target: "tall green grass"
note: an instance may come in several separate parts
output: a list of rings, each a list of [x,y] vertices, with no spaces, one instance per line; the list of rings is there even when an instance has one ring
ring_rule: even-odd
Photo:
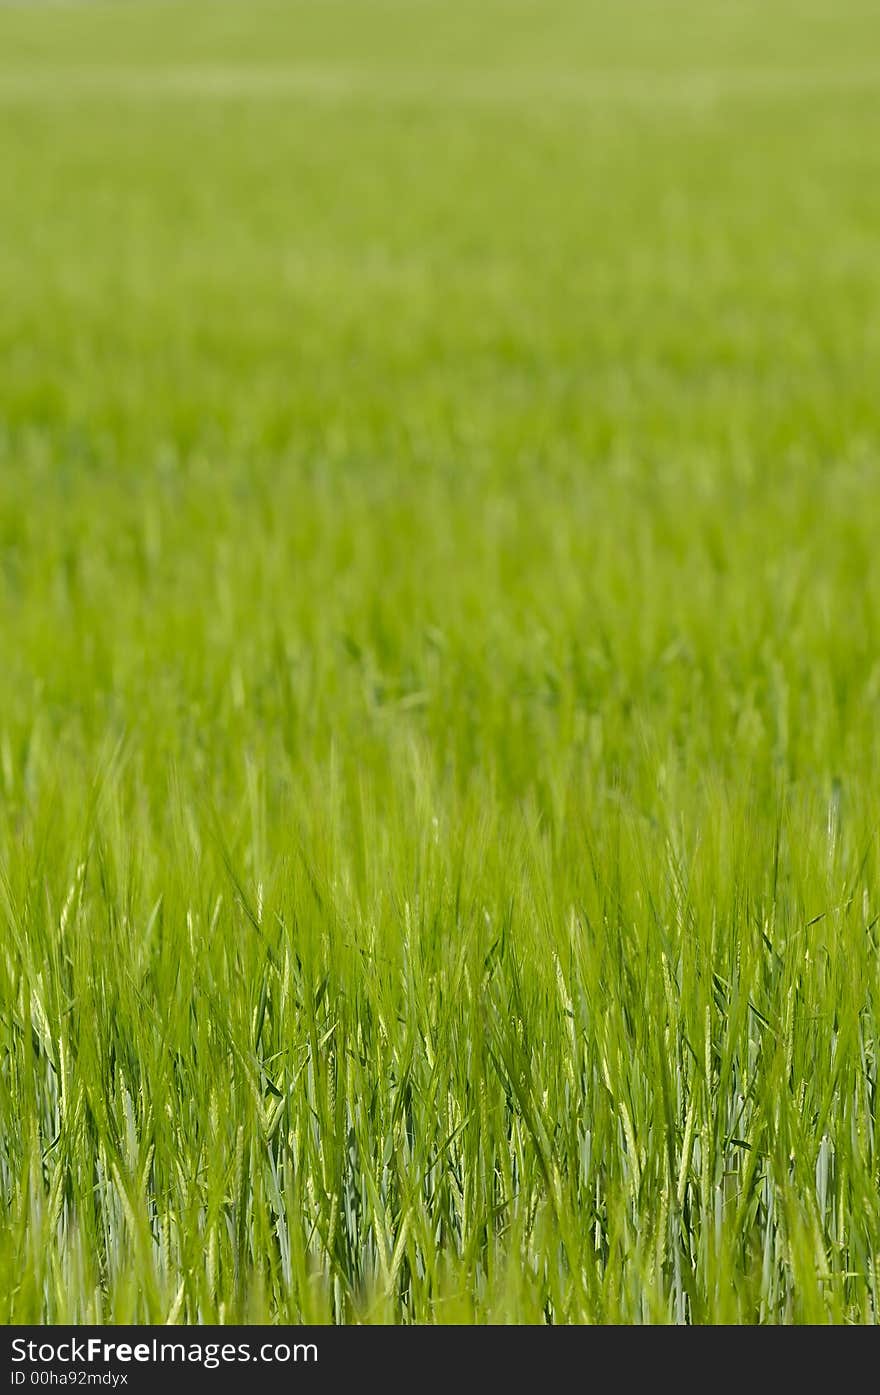
[[[0,11],[0,1317],[8,1321],[873,1322],[879,1316],[880,558],[878,551],[880,18],[860,1],[575,4],[573,0],[260,4],[10,6]]]

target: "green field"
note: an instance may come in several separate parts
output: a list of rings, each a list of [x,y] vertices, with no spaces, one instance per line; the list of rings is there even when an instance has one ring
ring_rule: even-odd
[[[880,9],[868,0],[297,0],[7,6],[0,12],[0,1318],[8,1322],[878,1322],[880,1311]]]

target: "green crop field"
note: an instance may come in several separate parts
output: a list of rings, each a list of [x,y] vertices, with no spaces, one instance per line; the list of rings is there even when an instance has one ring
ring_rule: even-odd
[[[0,14],[0,1318],[7,1322],[877,1322],[880,1309],[880,10],[872,0],[314,0],[145,3],[5,4]]]

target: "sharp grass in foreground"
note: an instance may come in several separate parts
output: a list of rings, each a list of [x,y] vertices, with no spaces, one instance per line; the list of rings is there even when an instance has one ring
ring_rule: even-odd
[[[880,15],[861,0],[795,3],[334,3],[3,7],[0,19],[0,1317],[18,1321],[877,1321],[880,1298],[880,840],[880,397]]]

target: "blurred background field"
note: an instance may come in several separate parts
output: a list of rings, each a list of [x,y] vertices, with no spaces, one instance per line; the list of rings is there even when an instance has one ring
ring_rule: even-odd
[[[876,1321],[880,1254],[878,823],[880,819],[880,395],[880,11],[863,0],[626,0],[613,6],[557,0],[145,3],[0,6],[0,1188],[0,1315],[14,1321]]]

